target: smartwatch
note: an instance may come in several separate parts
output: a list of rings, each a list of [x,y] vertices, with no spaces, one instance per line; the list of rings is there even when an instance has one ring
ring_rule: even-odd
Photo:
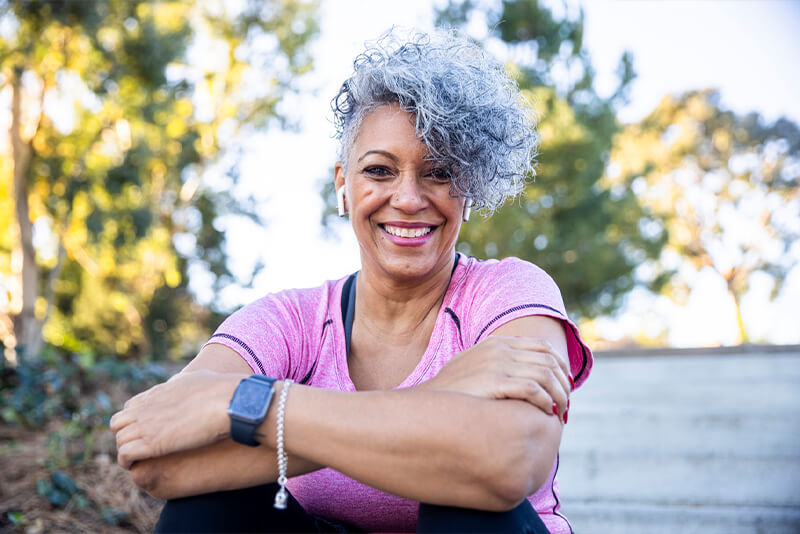
[[[231,421],[231,436],[234,441],[253,447],[260,444],[254,439],[255,430],[261,423],[266,415],[274,393],[273,385],[276,379],[262,375],[253,375],[240,381],[236,389],[228,409],[228,413]]]

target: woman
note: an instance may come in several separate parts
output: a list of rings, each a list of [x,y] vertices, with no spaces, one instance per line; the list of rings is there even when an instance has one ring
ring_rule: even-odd
[[[230,316],[182,373],[130,400],[112,420],[121,464],[130,470],[135,481],[157,497],[168,499],[157,530],[247,530],[494,531],[571,532],[560,512],[555,478],[562,427],[568,420],[569,392],[588,377],[593,357],[566,316],[558,288],[542,270],[519,259],[481,261],[455,253],[455,241],[472,205],[490,210],[521,189],[535,149],[535,133],[528,109],[505,71],[478,48],[450,34],[416,35],[403,42],[390,32],[356,59],[353,75],[343,85],[333,104],[341,149],[334,176],[340,212],[348,214],[360,246],[362,268],[357,274],[311,289],[286,291],[262,298]],[[286,511],[268,507],[277,490],[276,505],[288,504]]]

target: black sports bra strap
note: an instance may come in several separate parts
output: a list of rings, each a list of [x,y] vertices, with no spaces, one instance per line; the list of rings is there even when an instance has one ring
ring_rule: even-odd
[[[350,343],[354,317],[356,284],[357,272],[350,276],[343,287],[341,302],[342,315],[344,326],[346,349],[346,355],[350,354]]]

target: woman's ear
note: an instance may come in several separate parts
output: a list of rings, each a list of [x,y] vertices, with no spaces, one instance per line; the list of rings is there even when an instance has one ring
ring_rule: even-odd
[[[341,161],[337,161],[334,166],[334,179],[335,187],[337,190],[345,184],[345,180],[344,169],[343,165]]]
[[[343,218],[347,212],[345,197],[345,182],[343,166],[341,162],[337,161],[334,168],[334,181],[336,193],[338,215]]]

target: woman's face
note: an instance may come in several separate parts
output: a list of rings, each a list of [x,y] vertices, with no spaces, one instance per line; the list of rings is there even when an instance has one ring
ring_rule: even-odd
[[[445,173],[426,160],[427,149],[417,136],[411,115],[396,105],[386,105],[380,107],[365,117],[348,154],[348,167],[346,175],[340,163],[336,163],[335,178],[337,188],[345,185],[346,206],[361,249],[362,265],[365,269],[376,270],[397,280],[423,279],[450,268],[454,259],[454,247],[460,227],[464,199],[450,197],[450,183]]]

